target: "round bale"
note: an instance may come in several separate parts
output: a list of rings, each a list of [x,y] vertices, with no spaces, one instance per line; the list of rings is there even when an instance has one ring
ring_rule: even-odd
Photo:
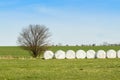
[[[107,53],[107,58],[116,58],[116,51],[111,49],[112,50],[108,50]]]
[[[93,50],[88,50],[87,53],[87,58],[90,59],[95,58],[96,52]]]
[[[76,58],[78,59],[82,59],[86,58],[86,52],[83,50],[78,50],[76,53]]]
[[[51,51],[45,51],[44,55],[44,59],[52,59],[54,57],[54,53]]]
[[[98,50],[97,54],[96,55],[97,58],[106,58],[106,52],[103,50]]]
[[[75,59],[75,52],[72,50],[68,50],[66,53],[66,58],[69,59]]]
[[[62,50],[58,50],[55,54],[55,58],[58,59],[65,59],[65,52]]]
[[[120,58],[120,50],[118,50],[117,53],[117,57]]]

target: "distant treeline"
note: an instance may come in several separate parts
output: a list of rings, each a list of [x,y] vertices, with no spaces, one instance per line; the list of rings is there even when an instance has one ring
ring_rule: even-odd
[[[106,43],[108,44],[104,43],[106,44],[99,44],[101,45],[93,44],[89,44],[85,45],[87,44],[77,45],[71,45],[74,46],[120,46],[120,44],[110,44]],[[67,44],[68,45],[57,44],[59,45],[51,45],[54,46],[72,46]]]

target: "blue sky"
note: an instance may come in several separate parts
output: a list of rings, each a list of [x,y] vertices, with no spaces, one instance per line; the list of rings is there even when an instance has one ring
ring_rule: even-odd
[[[0,46],[12,46],[17,45],[16,41],[19,34],[23,28],[28,26],[30,24],[42,24],[46,26],[50,29],[50,31],[52,34],[51,38],[51,42],[52,44],[56,44],[61,43],[65,45],[65,44],[74,45],[79,44],[77,45],[84,44],[91,44],[95,43],[98,44],[102,44],[103,42],[114,43],[120,43],[120,0],[0,0]]]

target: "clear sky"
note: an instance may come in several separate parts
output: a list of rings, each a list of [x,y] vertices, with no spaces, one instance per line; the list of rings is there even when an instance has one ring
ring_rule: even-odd
[[[51,39],[51,43],[57,44],[59,43],[73,45],[79,44],[77,45],[84,44],[94,44],[92,43],[100,44],[104,42],[113,43],[120,43],[120,0],[0,0],[0,46],[8,46],[6,45],[12,46],[17,45],[16,41],[19,34],[23,28],[28,26],[30,24],[42,24],[46,26],[50,29],[50,31],[52,34]]]

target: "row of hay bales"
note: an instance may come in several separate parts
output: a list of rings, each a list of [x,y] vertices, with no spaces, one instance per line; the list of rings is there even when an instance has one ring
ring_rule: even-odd
[[[75,59],[75,58],[79,59],[83,59],[88,58],[89,59],[100,58],[104,58],[102,59],[107,58],[120,58],[120,50],[116,51],[112,49],[110,51],[109,49],[106,53],[104,50],[99,50],[96,52],[93,50],[89,50],[86,52],[83,50],[79,50],[75,52],[76,51],[70,50],[69,50],[65,52],[63,50],[59,50],[54,53],[51,51],[45,51],[44,56],[43,55],[44,59],[54,59],[52,58],[59,59]]]

